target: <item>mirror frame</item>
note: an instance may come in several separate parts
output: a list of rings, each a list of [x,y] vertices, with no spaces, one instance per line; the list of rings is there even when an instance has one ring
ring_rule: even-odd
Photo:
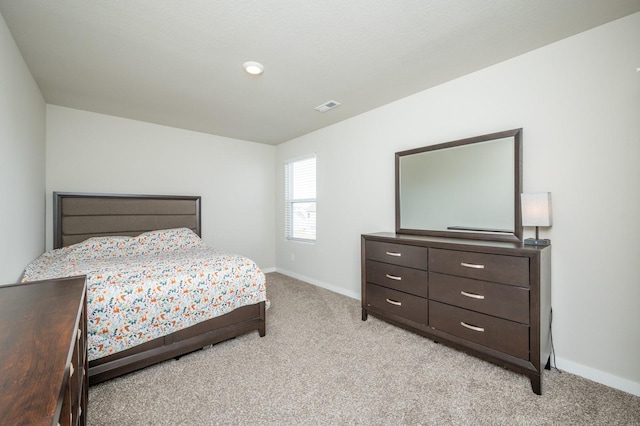
[[[401,234],[418,235],[479,240],[521,242],[523,234],[521,215],[521,204],[520,195],[522,191],[522,128],[515,129],[468,138],[412,149],[395,153],[395,199],[396,233]],[[400,190],[400,159],[404,156],[430,151],[444,149],[488,141],[495,139],[499,139],[513,137],[514,143],[514,207],[514,229],[513,233],[491,232],[471,232],[424,229],[409,229],[401,227]]]

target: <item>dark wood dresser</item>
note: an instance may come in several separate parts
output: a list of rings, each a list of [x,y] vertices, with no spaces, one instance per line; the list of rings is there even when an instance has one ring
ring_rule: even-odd
[[[551,347],[550,331],[551,319],[550,283],[551,279],[550,259],[551,247],[526,246],[520,243],[496,242],[415,236],[387,233],[362,235],[362,319],[366,320],[369,313],[389,322],[507,368],[528,375],[535,394],[542,394],[542,369],[549,366]]]
[[[87,377],[86,322],[86,280],[85,276],[33,282],[0,287],[0,425],[86,425],[88,387]]]

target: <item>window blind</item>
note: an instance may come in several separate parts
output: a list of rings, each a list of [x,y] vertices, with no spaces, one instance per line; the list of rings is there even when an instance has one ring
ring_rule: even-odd
[[[285,163],[285,238],[291,240],[312,241],[316,241],[316,158],[314,154],[313,156],[294,160]]]

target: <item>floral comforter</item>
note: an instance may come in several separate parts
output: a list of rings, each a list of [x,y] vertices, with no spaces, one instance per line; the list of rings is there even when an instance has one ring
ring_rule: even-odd
[[[210,248],[190,229],[181,228],[169,230],[154,231],[135,237],[98,237],[70,246],[47,252],[27,266],[23,281],[30,281],[80,275],[87,275],[88,352],[89,360],[101,358],[215,317],[225,314],[239,307],[266,301],[265,276],[253,261],[242,256],[217,252]]]

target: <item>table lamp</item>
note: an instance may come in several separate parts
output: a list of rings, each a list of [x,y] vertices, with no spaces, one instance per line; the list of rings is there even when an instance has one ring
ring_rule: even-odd
[[[529,238],[524,240],[524,245],[545,246],[550,245],[550,239],[539,239],[539,226],[548,227],[552,226],[551,205],[551,193],[547,192],[541,193],[521,193],[522,222],[522,226],[535,226],[535,239]]]

